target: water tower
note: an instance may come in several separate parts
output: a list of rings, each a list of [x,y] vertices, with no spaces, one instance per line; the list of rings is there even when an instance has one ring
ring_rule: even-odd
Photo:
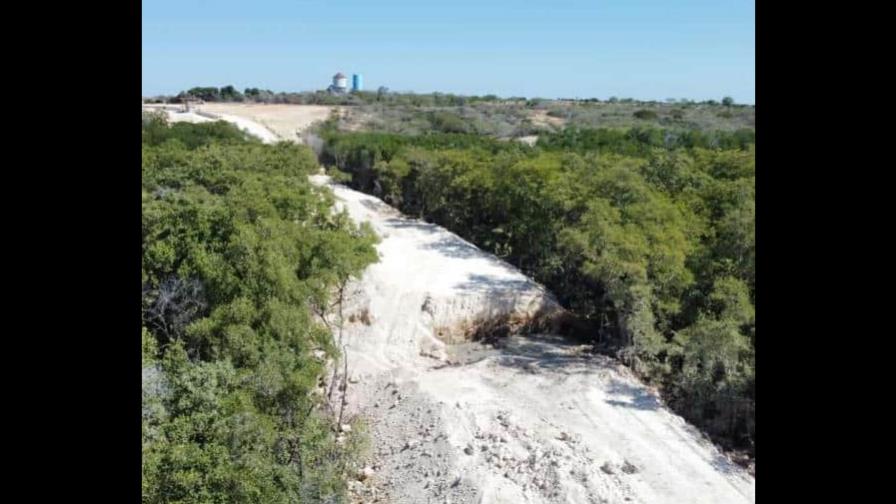
[[[353,74],[352,92],[356,92],[361,91],[363,87],[363,79],[361,74]]]
[[[340,72],[333,76],[333,83],[332,87],[338,92],[343,92],[347,91],[347,79],[345,75]]]

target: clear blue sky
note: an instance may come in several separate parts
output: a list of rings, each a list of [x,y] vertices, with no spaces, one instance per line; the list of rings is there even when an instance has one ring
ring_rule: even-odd
[[[144,96],[174,93],[195,86],[261,87],[275,91],[300,91],[326,88],[335,72],[363,74],[366,90],[384,85],[395,91],[495,94],[499,96],[664,99],[668,98],[715,99],[730,95],[739,103],[755,103],[755,9],[753,0],[314,0],[143,0],[142,85]]]

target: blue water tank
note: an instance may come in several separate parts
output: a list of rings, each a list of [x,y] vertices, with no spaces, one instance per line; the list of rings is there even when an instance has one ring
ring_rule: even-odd
[[[361,91],[362,89],[362,75],[360,74],[353,74],[352,89],[354,91]]]

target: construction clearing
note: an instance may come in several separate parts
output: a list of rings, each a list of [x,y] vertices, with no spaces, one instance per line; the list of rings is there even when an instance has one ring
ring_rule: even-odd
[[[749,503],[755,500],[755,478],[731,461],[691,425],[665,407],[658,395],[613,359],[584,352],[583,348],[550,334],[511,335],[492,345],[467,341],[445,332],[458,327],[463,335],[475,326],[508,319],[528,320],[560,309],[549,292],[514,268],[439,226],[407,217],[376,198],[334,183],[320,174],[311,181],[334,192],[338,204],[355,222],[369,222],[382,240],[377,247],[381,259],[348,287],[345,325],[341,335],[345,358],[336,369],[334,379],[343,384],[348,413],[362,418],[369,425],[371,448],[350,487],[353,502],[556,503]],[[204,104],[198,112],[167,111],[172,120],[204,121],[206,113],[233,123],[266,141],[300,140],[303,129],[328,116],[331,107],[284,105]]]

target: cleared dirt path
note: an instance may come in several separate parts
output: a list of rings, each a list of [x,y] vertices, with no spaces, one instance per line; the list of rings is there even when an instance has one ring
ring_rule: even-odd
[[[551,335],[510,337],[497,348],[471,343],[445,345],[441,340],[451,340],[477,321],[509,315],[520,319],[557,308],[550,294],[518,271],[440,227],[405,217],[376,198],[336,185],[319,175],[313,181],[330,187],[355,221],[370,222],[383,240],[378,248],[381,258],[352,287],[346,314],[354,320],[345,327],[344,339],[351,379],[347,396],[351,411],[369,419],[374,449],[368,462],[375,474],[364,483],[355,483],[357,495],[370,503],[375,495],[397,503],[448,502],[486,502],[490,503],[559,502],[725,503],[754,502],[754,479],[724,457],[692,427],[661,405],[660,399],[611,358],[594,356]]]
[[[613,359],[590,354],[552,335],[512,336],[495,348],[474,343],[446,344],[484,320],[508,317],[521,319],[558,309],[550,293],[507,264],[440,227],[405,217],[378,199],[330,182],[326,176],[318,175],[311,182],[334,191],[339,205],[357,222],[370,222],[383,241],[378,246],[380,260],[349,286],[343,342],[348,360],[347,410],[368,420],[372,443],[367,476],[351,484],[355,502],[450,503],[746,503],[755,501],[755,479],[720,454],[698,431],[663,406],[659,398]]]
[[[298,134],[315,122],[326,120],[333,109],[339,109],[337,107],[310,105],[267,104],[223,103],[208,103],[199,106],[199,110],[215,114],[221,114],[233,118],[244,118],[261,125],[281,139],[295,141],[300,141]]]

